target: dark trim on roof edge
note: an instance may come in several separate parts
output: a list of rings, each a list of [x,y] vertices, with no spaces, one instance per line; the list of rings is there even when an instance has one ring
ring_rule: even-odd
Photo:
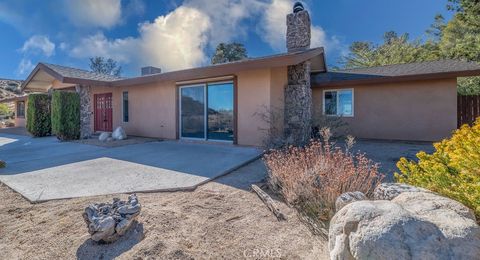
[[[40,69],[45,71],[56,79],[60,81],[61,83],[111,87],[141,85],[161,81],[178,81],[193,80],[203,78],[217,77],[227,75],[232,75],[241,70],[267,68],[292,65],[300,63],[322,54],[324,60],[324,47],[319,47],[303,51],[291,53],[287,53],[250,59],[234,62],[208,66],[168,72],[144,76],[108,81],[95,80],[71,77],[64,77],[43,63],[38,63],[34,69],[23,83],[21,89],[24,89]]]
[[[44,70],[53,77],[62,82],[63,81],[63,77],[59,74],[53,70],[49,68],[49,67],[42,63],[38,63],[36,67],[34,69],[29,75],[26,80],[22,82],[21,89],[23,91],[25,87],[32,79],[40,69],[42,69]]]
[[[108,86],[126,86],[146,84],[161,81],[180,81],[193,80],[201,78],[220,77],[218,76],[235,75],[239,70],[244,70],[275,67],[280,66],[286,66],[300,63],[316,56],[324,54],[324,49],[320,47],[301,52],[283,54],[278,56],[263,57],[254,59],[216,65],[188,69],[138,77],[125,79],[109,82]],[[214,73],[219,71],[221,73]]]
[[[317,83],[312,82],[312,87],[317,87],[319,88],[335,86],[347,86],[365,84],[371,84],[390,83],[410,81],[420,80],[439,79],[455,78],[459,77],[480,76],[480,70],[468,70],[466,71],[443,72],[439,73],[419,74],[415,75],[393,76],[386,76],[374,78],[365,79],[347,80],[343,80],[327,82]]]

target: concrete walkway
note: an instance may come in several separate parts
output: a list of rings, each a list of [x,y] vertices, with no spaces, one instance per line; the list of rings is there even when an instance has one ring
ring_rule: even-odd
[[[257,149],[225,145],[184,143],[174,141],[154,142],[111,148],[107,148],[68,142],[59,142],[55,137],[35,138],[25,136],[5,134],[0,134],[0,159],[7,161],[7,167],[0,170],[0,181],[21,194],[29,200],[35,202],[76,197],[135,192],[188,190],[227,173],[257,158],[262,153]]]

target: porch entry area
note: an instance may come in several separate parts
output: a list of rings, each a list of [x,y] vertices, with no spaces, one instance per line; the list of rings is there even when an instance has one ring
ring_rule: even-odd
[[[179,135],[181,139],[214,140],[219,141],[234,142],[234,85],[232,81],[227,82],[221,82],[201,84],[187,85],[179,87]]]
[[[112,111],[112,93],[105,93],[101,94],[94,94],[94,131],[112,132],[112,122],[113,118]]]

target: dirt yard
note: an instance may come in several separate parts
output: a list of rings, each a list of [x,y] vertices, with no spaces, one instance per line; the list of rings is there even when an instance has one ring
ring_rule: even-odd
[[[65,200],[52,201],[39,204],[31,204],[4,185],[0,183],[0,258],[5,259],[185,259],[266,259],[270,258],[293,259],[328,259],[327,243],[324,238],[312,235],[305,225],[300,222],[295,212],[284,204],[280,205],[281,209],[287,216],[287,221],[279,222],[254,193],[248,191],[249,183],[245,177],[250,172],[259,170],[259,160],[227,176],[202,186],[193,192],[183,192],[139,194],[139,199],[143,207],[136,226],[126,236],[115,243],[99,245],[90,240],[81,215],[85,206],[92,202],[110,201],[115,196],[104,196]],[[121,199],[126,199],[127,195],[120,195]]]

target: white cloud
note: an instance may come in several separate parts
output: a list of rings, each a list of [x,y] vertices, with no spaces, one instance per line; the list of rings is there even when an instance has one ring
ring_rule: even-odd
[[[100,31],[81,40],[75,45],[69,48],[71,57],[84,58],[95,56],[102,56],[112,58],[120,62],[138,68],[142,66],[149,65],[161,67],[165,71],[176,70],[203,65],[208,63],[207,50],[215,48],[219,42],[244,41],[252,31],[250,27],[252,22],[258,22],[253,32],[259,34],[260,38],[277,51],[285,51],[286,15],[292,11],[294,0],[226,0],[222,1],[200,0],[185,0],[182,4],[169,13],[158,17],[152,22],[146,22],[139,25],[139,36],[113,39],[107,38],[104,33]],[[312,47],[325,46],[330,49],[336,42],[335,38],[328,37],[323,29],[319,26],[312,26]]]
[[[31,60],[24,58],[22,58],[17,68],[16,72],[18,76],[24,75],[31,72],[33,70],[34,66]]]
[[[131,37],[123,39],[119,39],[111,40],[107,39],[103,33],[99,32],[81,40],[79,44],[72,49],[71,50],[70,55],[74,57],[81,58],[89,57],[98,56],[106,57],[114,59],[122,63],[127,63],[132,62],[131,58],[135,56],[135,53],[138,51],[137,46],[138,48],[137,40]]]
[[[258,29],[261,37],[267,43],[274,49],[278,51],[286,51],[286,18],[287,14],[291,13],[293,8],[294,2],[293,0],[273,0],[265,6],[265,14],[264,14]],[[311,47],[323,47],[330,48],[330,41],[333,39],[328,39],[325,32],[321,26],[311,25]]]
[[[195,8],[208,16],[211,22],[211,26],[208,34],[210,47],[216,47],[219,42],[228,42],[237,39],[246,37],[248,34],[248,25],[242,22],[246,19],[253,18],[256,13],[258,13],[263,3],[258,0],[230,0],[222,1],[200,0],[188,0],[184,2],[184,6]]]
[[[263,16],[259,25],[259,33],[262,39],[267,43],[274,49],[284,51],[286,48],[286,15],[291,12],[292,6],[292,1],[288,0],[272,0],[270,4],[265,5],[265,11]]]
[[[121,0],[65,0],[65,6],[68,12],[66,14],[69,19],[76,25],[80,27],[95,27],[110,28],[117,24],[121,21],[122,15],[122,11]]]
[[[83,40],[75,47],[71,51],[71,56],[82,58],[94,56],[101,56],[113,58],[120,62],[136,64],[138,67],[148,65],[157,66],[166,71],[179,69],[197,66],[203,64],[207,58],[204,53],[204,49],[208,41],[207,32],[210,28],[210,20],[208,16],[194,8],[182,6],[164,16],[158,16],[153,23],[148,22],[141,24],[139,30],[140,36],[137,38],[130,37],[126,38],[109,40],[102,33],[98,33]]]
[[[36,54],[40,53],[46,56],[47,57],[49,57],[53,55],[55,51],[55,44],[51,42],[47,36],[41,35],[35,35],[31,37],[30,37],[24,44],[20,51],[24,53],[32,53]]]

